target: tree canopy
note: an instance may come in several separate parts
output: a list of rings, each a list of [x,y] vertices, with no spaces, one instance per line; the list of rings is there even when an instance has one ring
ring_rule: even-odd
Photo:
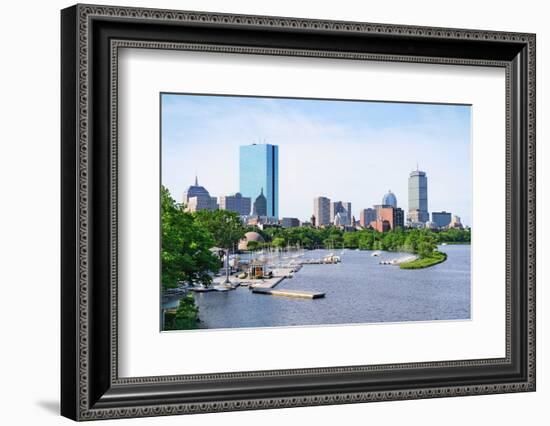
[[[195,222],[212,236],[215,246],[226,249],[232,248],[238,241],[244,237],[245,229],[237,213],[226,210],[201,210],[194,213]]]
[[[167,188],[161,187],[161,223],[162,239],[161,246],[162,282],[163,288],[171,288],[176,287],[179,281],[209,285],[212,280],[210,272],[215,272],[220,268],[219,260],[209,250],[214,244],[214,240],[207,230],[195,223],[193,215],[184,211],[181,205],[177,204],[171,197]]]
[[[444,243],[469,243],[471,236],[470,230],[453,229],[440,231],[432,231],[428,229],[405,229],[399,228],[383,233],[370,229],[356,230],[347,232],[337,227],[328,227],[322,228],[304,227],[282,228],[275,227],[265,229],[261,231],[255,228],[254,230],[261,233],[267,243],[257,243],[248,248],[255,249],[268,245],[282,248],[290,246],[294,247],[299,246],[306,249],[325,248],[333,249],[344,248],[368,250],[404,251],[416,253],[422,257],[428,256],[436,250],[437,244]]]

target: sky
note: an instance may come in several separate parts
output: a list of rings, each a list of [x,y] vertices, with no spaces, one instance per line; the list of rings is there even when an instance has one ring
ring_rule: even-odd
[[[408,211],[408,174],[417,168],[426,172],[428,179],[428,212],[445,210],[459,216],[465,225],[471,225],[472,204],[471,135],[471,106],[460,105],[424,104],[361,101],[322,100],[176,94],[161,94],[162,184],[168,188],[175,199],[181,202],[182,194],[197,176],[200,184],[213,196],[229,195],[239,191],[239,146],[255,143],[279,145],[279,216],[308,220],[313,213],[313,199],[323,195],[334,201],[350,201],[357,220],[360,210],[382,202],[382,198],[389,189],[396,195],[398,206]]]

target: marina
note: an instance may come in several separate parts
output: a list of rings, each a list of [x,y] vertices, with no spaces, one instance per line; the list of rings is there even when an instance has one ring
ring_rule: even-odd
[[[271,277],[257,278],[230,276],[231,288],[219,292],[215,288],[221,286],[225,276],[217,277],[208,291],[195,291],[195,300],[199,308],[200,328],[235,328],[389,322],[470,319],[470,245],[449,245],[438,248],[448,254],[448,259],[444,262],[429,268],[417,270],[405,270],[379,263],[408,258],[411,254],[377,251],[378,256],[372,256],[373,251],[342,250],[337,252],[341,262],[324,264],[321,260],[336,253],[326,250],[305,250],[299,253],[258,253],[246,260],[252,261],[262,258],[270,266]],[[163,309],[175,309],[178,304],[178,296],[163,301]]]
[[[186,290],[196,293],[205,293],[217,291],[227,291],[234,290],[239,287],[247,287],[257,294],[314,299],[326,296],[323,292],[294,290],[272,290],[285,279],[292,278],[305,265],[328,265],[340,263],[341,257],[331,253],[319,258],[304,258],[304,251],[299,250],[295,252],[269,251],[266,257],[263,252],[256,257],[251,254],[245,263],[247,272],[238,273],[231,277],[230,281],[226,283],[226,277],[222,275],[214,278],[212,285],[207,287],[199,286],[190,286]],[[240,261],[239,257],[233,257],[231,264],[237,267]]]

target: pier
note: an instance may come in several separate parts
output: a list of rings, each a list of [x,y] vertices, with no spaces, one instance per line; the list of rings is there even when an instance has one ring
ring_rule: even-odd
[[[278,276],[271,278],[262,280],[258,283],[250,283],[249,286],[250,287],[254,289],[272,289],[286,278],[286,276]]]
[[[277,290],[269,288],[256,287],[251,291],[254,293],[267,295],[288,297],[295,298],[316,299],[325,297],[325,293],[319,292],[306,291],[298,290]]]
[[[291,278],[295,272],[297,272],[301,269],[301,265],[297,268],[278,268],[273,271],[277,276],[269,279],[265,279],[258,283],[253,283],[249,285],[253,293],[260,294],[296,298],[315,299],[325,297],[325,293],[319,292],[299,290],[292,290],[286,289],[280,290],[274,288],[286,278]]]

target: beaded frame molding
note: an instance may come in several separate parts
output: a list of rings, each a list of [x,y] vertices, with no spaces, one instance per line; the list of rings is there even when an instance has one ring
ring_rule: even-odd
[[[535,391],[535,37],[532,34],[256,16],[87,5],[78,5],[62,10],[62,274],[61,291],[62,339],[61,414],[75,420],[85,420],[241,410],[528,391]],[[118,54],[119,48],[181,50],[281,56],[301,56],[348,60],[407,62],[505,68],[506,78],[506,293],[506,354],[504,358],[397,364],[352,366],[194,375],[120,378],[118,374],[117,276],[117,174]]]

